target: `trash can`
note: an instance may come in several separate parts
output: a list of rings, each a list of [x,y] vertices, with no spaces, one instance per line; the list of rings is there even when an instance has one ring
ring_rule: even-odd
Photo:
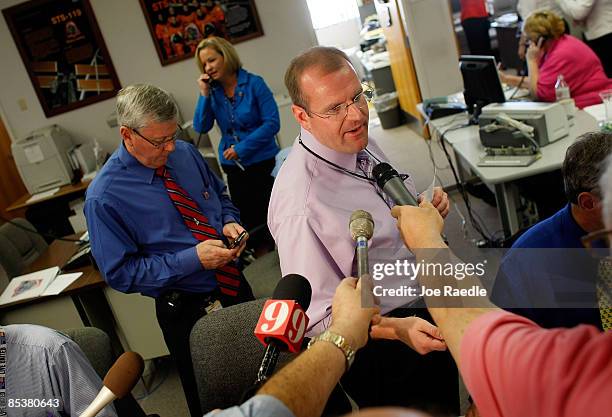
[[[402,121],[402,116],[398,101],[397,95],[396,91],[395,92],[387,93],[374,97],[373,102],[376,111],[378,115],[383,129],[390,129],[401,125]]]

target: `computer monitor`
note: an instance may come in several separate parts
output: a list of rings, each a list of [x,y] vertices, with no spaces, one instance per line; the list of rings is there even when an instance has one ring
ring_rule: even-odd
[[[460,70],[463,78],[464,86],[464,97],[469,113],[472,114],[472,122],[477,122],[482,107],[490,103],[502,103],[506,101],[497,69],[495,58],[492,56],[462,55],[460,58]]]

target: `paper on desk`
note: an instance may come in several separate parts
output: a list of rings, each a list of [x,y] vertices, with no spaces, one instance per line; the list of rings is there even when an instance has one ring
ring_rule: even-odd
[[[80,272],[75,273],[65,274],[56,276],[55,280],[51,283],[41,295],[42,296],[58,295],[80,277],[84,273]]]
[[[39,297],[53,281],[59,271],[59,267],[54,267],[13,278],[8,285],[0,297],[0,305],[22,300]]]
[[[59,191],[60,187],[57,187],[50,190],[39,193],[37,193],[31,196],[26,202],[26,203],[30,203],[44,199],[52,196]]]
[[[586,107],[582,109],[592,116],[598,121],[603,121],[605,118],[605,108],[603,103],[599,104]]]

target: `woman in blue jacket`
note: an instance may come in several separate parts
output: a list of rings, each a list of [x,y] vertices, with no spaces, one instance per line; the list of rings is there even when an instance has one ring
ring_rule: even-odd
[[[201,73],[198,82],[200,92],[193,120],[194,130],[205,133],[211,129],[215,120],[223,134],[219,146],[219,157],[223,171],[226,173],[232,200],[241,212],[241,217],[246,229],[251,230],[259,225],[266,224],[267,210],[273,183],[272,171],[275,163],[274,157],[279,150],[275,137],[280,128],[279,113],[271,91],[262,78],[243,69],[237,53],[233,46],[223,38],[209,37],[198,44],[195,56],[196,62]],[[258,233],[252,240],[252,247],[259,248],[264,250],[273,248],[273,241],[266,226],[265,233]]]

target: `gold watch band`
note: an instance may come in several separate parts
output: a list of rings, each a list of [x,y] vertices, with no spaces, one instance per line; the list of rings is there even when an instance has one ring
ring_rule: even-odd
[[[319,335],[311,339],[308,345],[308,349],[309,348],[318,341],[325,341],[333,344],[341,350],[345,356],[346,362],[346,370],[348,370],[352,364],[354,360],[355,355],[355,351],[346,340],[343,336],[328,330],[327,330]]]

